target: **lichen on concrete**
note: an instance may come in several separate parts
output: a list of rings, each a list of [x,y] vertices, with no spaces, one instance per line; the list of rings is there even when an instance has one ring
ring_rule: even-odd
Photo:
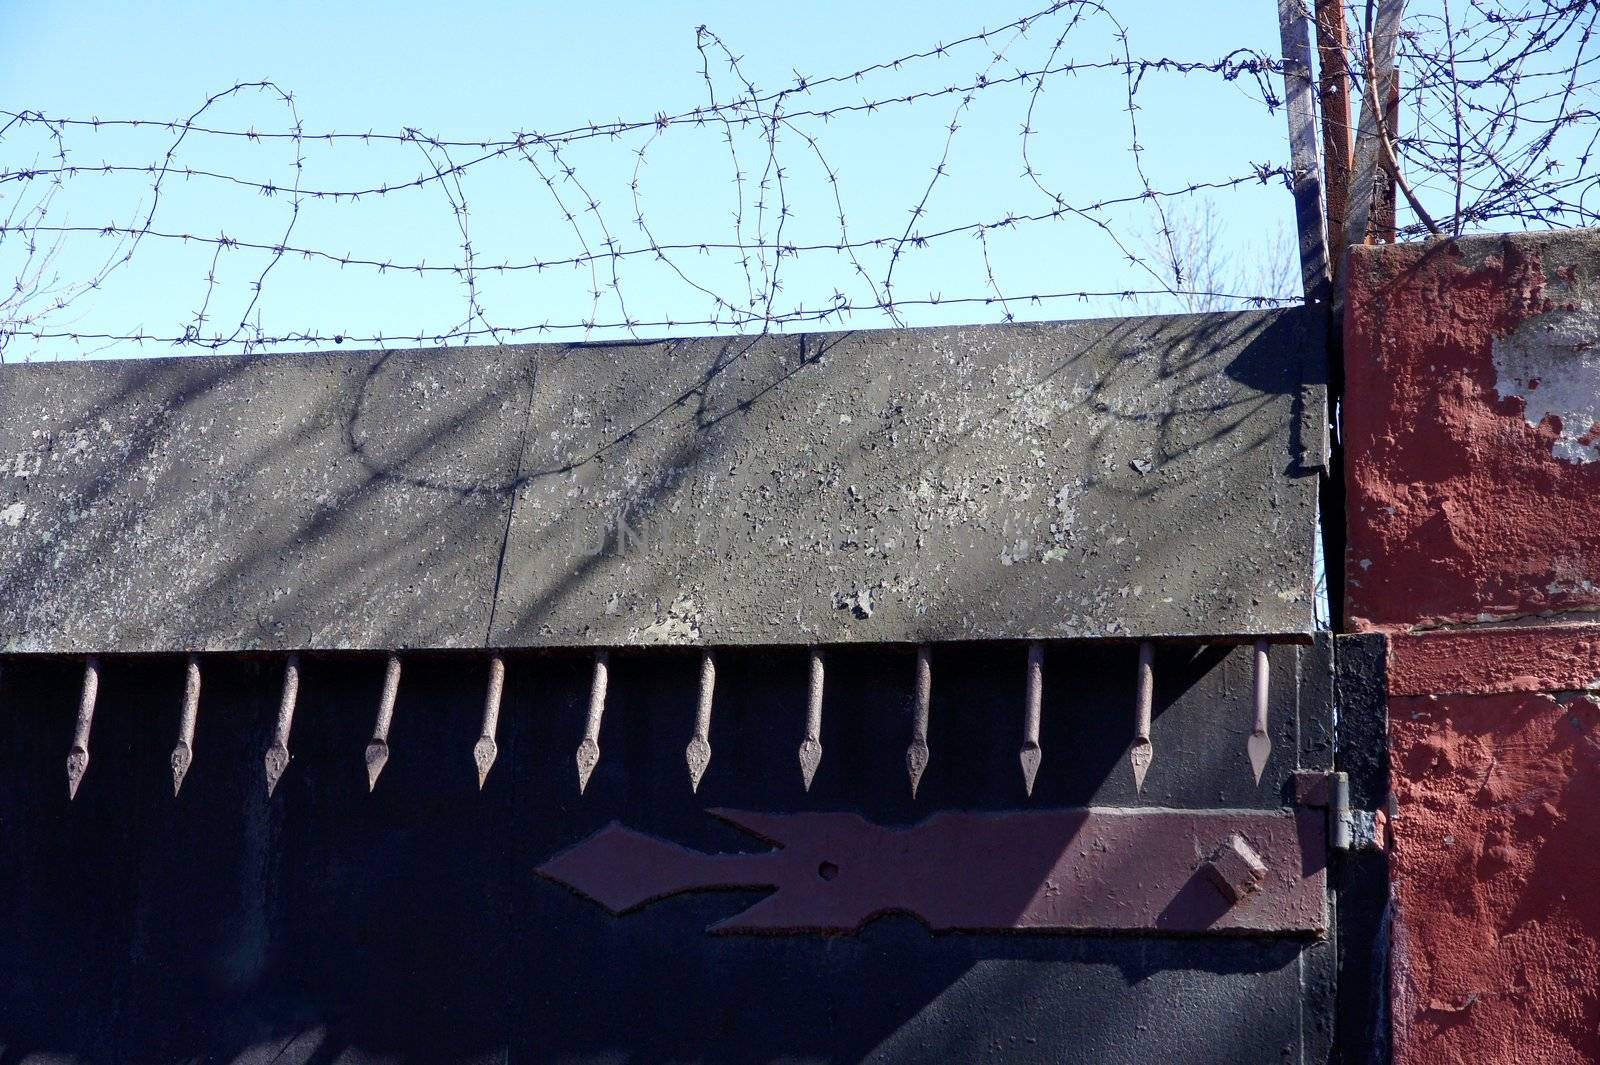
[[[1321,418],[1321,346],[1312,316],[1296,311],[540,349],[533,416],[496,608],[495,643],[792,643],[1310,631],[1316,467],[1308,464],[1298,418],[1308,404]],[[693,591],[694,614],[665,609],[687,590]]]
[[[0,366],[0,650],[112,651],[835,642],[1309,632],[1317,468],[1302,425],[1323,419],[1321,339],[1315,316],[1296,310],[1028,325],[576,345]]]

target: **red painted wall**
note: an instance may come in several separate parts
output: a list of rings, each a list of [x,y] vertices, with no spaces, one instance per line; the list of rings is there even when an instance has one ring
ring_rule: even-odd
[[[1599,317],[1600,232],[1355,248],[1349,278],[1345,334],[1346,392],[1342,422],[1347,447],[1349,548],[1346,567],[1349,618],[1356,629],[1600,609],[1600,426],[1593,422],[1600,385],[1600,340],[1591,324]],[[1516,374],[1528,362],[1541,368],[1532,374]],[[1555,410],[1591,419],[1583,425]]]
[[[1502,694],[1393,697],[1390,704],[1395,790],[1401,808],[1390,865],[1398,900],[1391,963],[1396,1062],[1559,1063],[1600,1061],[1600,730],[1600,708],[1591,697],[1515,692]]]
[[[1392,772],[1398,808],[1390,867],[1396,904],[1391,959],[1395,1060],[1403,1062],[1600,1062],[1600,704],[1600,363],[1600,232],[1582,231],[1353,250],[1345,326],[1346,394],[1343,410],[1348,492],[1347,621],[1351,629],[1382,629],[1390,633],[1389,708]]]

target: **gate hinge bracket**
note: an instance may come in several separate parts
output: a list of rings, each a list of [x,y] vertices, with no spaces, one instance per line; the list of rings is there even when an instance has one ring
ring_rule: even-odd
[[[1340,771],[1299,770],[1294,775],[1295,803],[1300,806],[1326,808],[1328,816],[1328,836],[1330,849],[1341,852],[1388,849],[1390,811],[1353,809],[1350,803],[1348,774]]]

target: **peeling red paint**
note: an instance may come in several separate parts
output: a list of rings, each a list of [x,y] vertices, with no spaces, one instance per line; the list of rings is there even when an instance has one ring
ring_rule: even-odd
[[[1342,420],[1347,462],[1347,625],[1388,630],[1391,778],[1398,804],[1390,861],[1396,909],[1390,936],[1394,1058],[1402,1064],[1600,1062],[1600,760],[1600,707],[1588,689],[1600,679],[1600,456],[1593,456],[1591,333],[1600,301],[1600,257],[1594,232],[1485,238],[1353,250],[1345,326],[1346,389]]]
[[[1352,628],[1376,628],[1588,609],[1600,607],[1600,462],[1573,462],[1552,453],[1562,427],[1553,416],[1528,425],[1523,398],[1498,393],[1491,345],[1534,315],[1596,301],[1593,237],[1521,237],[1354,249],[1349,277],[1343,422],[1348,474],[1347,602]]]
[[[1600,625],[1569,625],[1522,628],[1499,627],[1393,635],[1389,641],[1389,691],[1391,696],[1526,691],[1558,692],[1600,687]]]
[[[1395,698],[1390,701],[1392,755],[1400,815],[1390,859],[1398,909],[1390,974],[1394,996],[1395,1060],[1410,1065],[1465,1062],[1554,1064],[1600,1061],[1600,982],[1595,978],[1600,946],[1600,788],[1600,708],[1592,698],[1559,699],[1542,693],[1512,693],[1482,696]]]

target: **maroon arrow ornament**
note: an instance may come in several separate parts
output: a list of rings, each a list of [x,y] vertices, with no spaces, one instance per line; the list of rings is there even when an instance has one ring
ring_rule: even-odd
[[[1324,824],[1318,812],[1131,810],[1094,808],[994,813],[941,812],[913,826],[881,826],[848,811],[777,814],[722,810],[708,812],[776,848],[754,853],[704,854],[614,823],[539,867],[538,872],[619,915],[672,895],[712,890],[771,890],[771,894],[709,930],[721,932],[853,933],[877,916],[909,912],[935,931],[1024,931],[1143,930],[1168,932],[1319,933],[1327,931]],[[1244,849],[1263,869],[1246,891],[1226,891],[1228,870],[1216,868],[1217,860]]]

